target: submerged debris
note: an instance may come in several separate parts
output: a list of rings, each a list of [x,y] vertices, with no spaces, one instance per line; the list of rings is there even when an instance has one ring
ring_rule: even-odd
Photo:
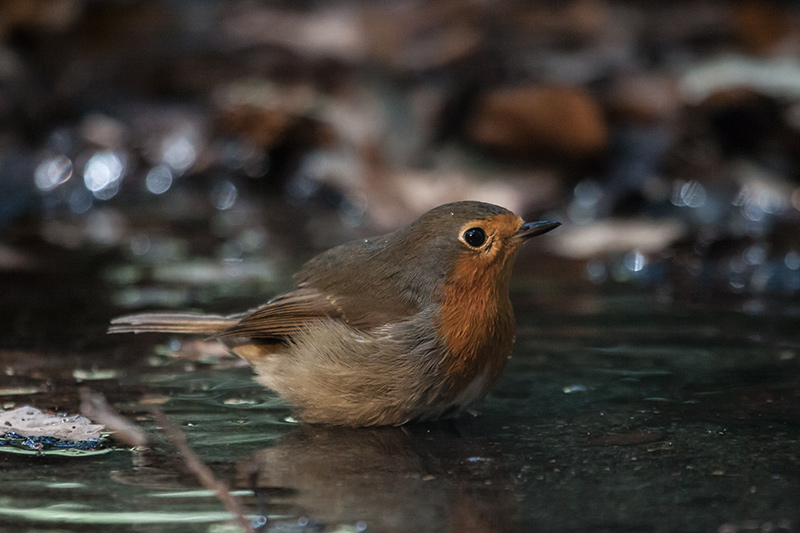
[[[103,448],[102,433],[105,428],[80,415],[51,414],[30,406],[24,406],[13,410],[0,413],[0,452],[7,448],[27,450],[41,454],[53,451],[60,451],[72,449],[77,450],[95,451]]]

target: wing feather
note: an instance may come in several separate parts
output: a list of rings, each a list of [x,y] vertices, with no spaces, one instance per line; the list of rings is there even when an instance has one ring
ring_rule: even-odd
[[[307,326],[311,322],[326,318],[337,318],[346,320],[342,311],[334,302],[315,289],[307,288],[301,288],[281,295],[243,317],[236,323],[218,333],[216,337],[236,337],[265,338],[286,337],[296,334]]]

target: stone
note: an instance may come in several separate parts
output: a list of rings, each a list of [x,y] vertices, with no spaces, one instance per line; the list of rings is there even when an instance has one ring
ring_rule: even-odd
[[[577,87],[550,85],[531,85],[522,87],[505,88],[492,91],[479,98],[472,117],[467,126],[468,137],[475,143],[502,153],[523,158],[546,157],[586,158],[600,154],[607,146],[609,139],[608,127],[599,104],[586,90]]]

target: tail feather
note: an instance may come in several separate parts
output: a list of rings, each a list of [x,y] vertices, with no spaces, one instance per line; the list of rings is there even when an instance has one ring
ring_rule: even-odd
[[[213,335],[237,323],[241,317],[235,316],[205,315],[186,313],[143,313],[123,316],[113,319],[107,333],[144,333],[148,332],[179,333]]]

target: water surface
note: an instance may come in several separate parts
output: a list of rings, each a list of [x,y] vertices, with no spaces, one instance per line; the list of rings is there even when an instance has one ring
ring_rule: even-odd
[[[70,531],[230,531],[229,517],[217,499],[199,485],[152,419],[149,406],[158,405],[185,434],[196,453],[235,492],[249,517],[268,516],[267,530],[316,531],[792,531],[798,527],[800,492],[800,437],[799,306],[790,300],[714,299],[692,302],[626,286],[595,286],[585,280],[580,265],[527,253],[515,270],[513,294],[519,330],[513,356],[497,388],[472,415],[452,421],[395,428],[349,429],[309,426],[293,421],[289,409],[271,392],[253,383],[251,370],[211,345],[163,335],[104,335],[107,318],[125,311],[119,294],[142,290],[188,293],[195,303],[207,297],[230,309],[250,307],[288,281],[288,272],[250,286],[222,277],[200,290],[194,283],[137,281],[118,276],[127,263],[113,254],[59,252],[46,247],[38,252],[52,259],[52,265],[0,276],[0,303],[3,307],[2,360],[5,373],[0,398],[5,408],[29,404],[59,412],[77,412],[79,386],[104,393],[111,404],[149,433],[152,446],[134,450],[108,439],[104,453],[42,456],[0,452],[0,526],[8,530]]]

